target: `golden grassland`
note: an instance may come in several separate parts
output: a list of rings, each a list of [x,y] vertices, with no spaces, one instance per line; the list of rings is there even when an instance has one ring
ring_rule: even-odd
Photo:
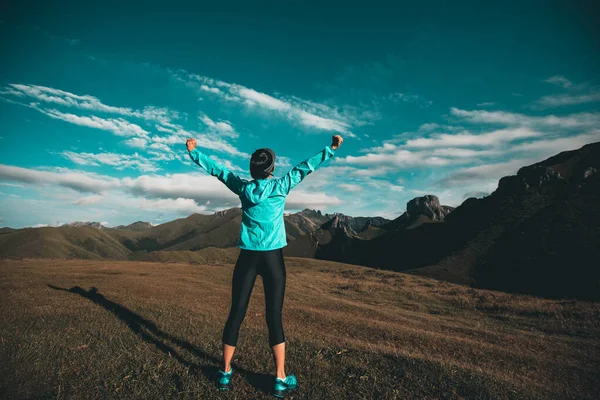
[[[287,346],[286,372],[298,376],[299,388],[289,399],[596,399],[600,381],[600,304],[570,300],[554,300],[475,289],[411,275],[332,262],[288,257],[286,294],[283,315]],[[20,399],[107,398],[140,399],[187,398],[204,399],[220,398],[243,399],[269,398],[275,372],[267,339],[262,282],[258,277],[241,332],[233,364],[232,391],[225,393],[215,390],[214,373],[220,364],[221,335],[230,304],[232,264],[196,265],[181,263],[23,259],[0,261],[0,398]]]

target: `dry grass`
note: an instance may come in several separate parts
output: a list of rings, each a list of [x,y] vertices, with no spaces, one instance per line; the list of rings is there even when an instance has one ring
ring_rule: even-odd
[[[300,399],[551,399],[594,399],[600,382],[600,304],[575,301],[557,301],[473,289],[421,277],[336,263],[297,258],[286,258],[288,276],[284,312],[284,325],[288,346],[286,372],[297,374],[300,388],[289,398]],[[220,359],[220,337],[229,307],[232,265],[202,265],[129,262],[59,260],[13,260],[0,262],[0,398],[112,398],[160,399],[177,397],[202,399],[219,398],[253,399],[269,397],[274,372],[267,340],[261,279],[257,281],[234,357],[234,389],[229,393],[216,392],[212,378]]]

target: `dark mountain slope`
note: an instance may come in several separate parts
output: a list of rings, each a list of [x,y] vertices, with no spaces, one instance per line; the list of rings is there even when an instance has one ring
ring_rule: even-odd
[[[474,233],[460,250],[450,255],[436,265],[414,271],[415,273],[458,282],[469,282],[478,287],[528,293],[551,297],[573,297],[600,300],[599,274],[600,268],[600,176],[597,172],[600,168],[600,143],[594,143],[577,150],[565,152],[536,164],[519,169],[517,175],[502,178],[496,191],[484,199],[468,199],[449,216],[445,227],[449,230],[444,236],[459,234],[466,237],[465,232]]]

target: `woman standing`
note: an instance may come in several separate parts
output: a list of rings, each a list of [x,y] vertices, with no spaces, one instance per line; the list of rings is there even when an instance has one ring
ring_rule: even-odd
[[[275,153],[269,148],[258,149],[252,155],[250,162],[251,181],[237,177],[227,168],[197,150],[195,139],[188,139],[186,145],[189,155],[194,162],[221,181],[240,198],[242,209],[242,222],[238,246],[241,250],[233,271],[231,309],[222,334],[223,348],[223,365],[219,372],[219,389],[228,390],[232,372],[231,363],[238,337],[239,328],[245,316],[250,297],[257,275],[262,276],[266,306],[266,319],[269,335],[269,344],[272,349],[276,370],[274,393],[276,397],[283,398],[285,394],[298,386],[295,375],[285,375],[285,337],[282,325],[282,309],[285,291],[286,273],[283,253],[283,249],[287,244],[285,227],[283,214],[286,198],[290,191],[308,175],[332,157],[343,141],[341,135],[334,135],[331,144],[296,166],[280,178],[272,179],[275,168]]]

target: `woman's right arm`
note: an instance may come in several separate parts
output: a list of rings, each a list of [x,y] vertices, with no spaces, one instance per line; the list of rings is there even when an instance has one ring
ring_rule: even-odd
[[[293,188],[312,172],[318,169],[323,163],[331,158],[335,155],[335,150],[337,150],[341,144],[343,140],[340,135],[334,135],[331,146],[326,146],[323,150],[302,162],[297,165],[282,177],[277,179],[277,184],[276,188],[281,194],[288,195],[292,188]]]

